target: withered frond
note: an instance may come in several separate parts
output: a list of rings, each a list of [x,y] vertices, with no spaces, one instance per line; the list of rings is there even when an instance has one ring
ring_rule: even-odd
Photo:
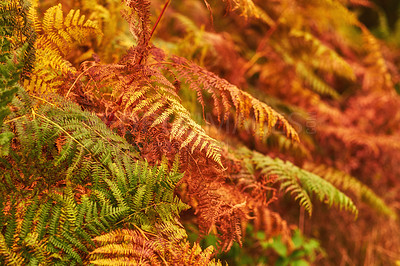
[[[252,118],[256,121],[256,127],[253,131],[261,137],[264,133],[264,125],[267,125],[269,131],[273,128],[282,128],[288,138],[295,141],[300,141],[295,130],[283,116],[264,103],[234,85],[199,66],[182,58],[176,56],[171,58],[172,63],[168,64],[172,69],[176,71],[177,75],[187,82],[190,88],[196,91],[200,103],[204,103],[203,96],[203,92],[208,92],[212,98],[215,112],[220,122],[223,115],[223,120],[227,120],[231,113],[231,107],[235,108],[235,116],[237,124],[241,124],[244,120]]]
[[[90,263],[97,265],[136,265],[140,264],[161,265],[166,263],[166,259],[175,265],[220,265],[220,263],[211,258],[213,251],[213,247],[211,246],[204,250],[196,243],[191,247],[190,243],[186,240],[187,236],[183,228],[184,238],[180,241],[170,241],[161,234],[150,234],[142,230],[124,229],[118,229],[97,237],[96,236],[93,240],[100,245],[89,255],[91,256]],[[170,238],[175,233],[174,231],[167,234]]]

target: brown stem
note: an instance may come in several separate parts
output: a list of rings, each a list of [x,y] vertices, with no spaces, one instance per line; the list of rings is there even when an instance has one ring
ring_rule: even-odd
[[[147,41],[148,44],[151,38],[152,38],[153,34],[155,31],[160,21],[168,6],[171,1],[172,0],[166,0],[166,1],[162,10],[160,14],[157,19],[157,20],[152,29],[148,40]],[[143,54],[139,60],[138,64],[142,64],[141,63],[143,59]]]
[[[160,21],[171,0],[167,0],[165,3],[163,8],[160,14],[157,19],[156,23],[154,25],[150,34],[149,40],[149,42],[152,37],[152,36]]]

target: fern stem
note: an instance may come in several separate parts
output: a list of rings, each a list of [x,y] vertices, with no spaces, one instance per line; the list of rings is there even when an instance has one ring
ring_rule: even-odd
[[[158,17],[156,22],[153,27],[149,37],[149,42],[152,37],[152,36],[160,21],[167,8],[168,7],[171,0],[167,0],[165,3],[163,8],[159,16]]]
[[[58,107],[53,103],[50,102],[45,99],[34,95],[31,95],[29,96],[44,102],[56,108]]]
[[[163,8],[154,25],[152,29],[148,41],[147,39],[147,44],[149,43],[159,23],[169,4],[171,0],[167,0],[165,3]],[[138,62],[139,66],[140,65],[143,59],[143,54],[142,54]]]
[[[78,76],[70,87],[65,97],[68,98],[69,94],[74,86],[75,86],[76,82],[80,79],[80,77],[84,74],[91,68],[95,66],[96,65],[93,65],[91,66],[86,69],[81,73]]]
[[[37,116],[47,121],[52,124],[58,128],[79,145],[83,147],[90,155],[91,153],[92,152],[88,149],[81,143],[69,133],[62,127],[58,124],[48,118],[37,113],[32,108],[32,113],[33,117]]]

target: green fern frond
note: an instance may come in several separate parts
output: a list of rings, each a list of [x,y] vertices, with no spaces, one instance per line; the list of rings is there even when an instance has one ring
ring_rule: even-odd
[[[261,170],[263,173],[271,175],[277,175],[278,179],[281,183],[281,189],[294,195],[296,200],[299,200],[300,205],[308,211],[311,216],[312,212],[312,207],[311,196],[312,194],[316,195],[319,200],[329,205],[337,205],[340,209],[344,208],[345,210],[350,211],[356,216],[357,216],[358,211],[352,200],[336,188],[329,182],[314,174],[297,167],[288,161],[284,162],[277,158],[273,159],[267,156],[258,153],[254,153],[252,159],[257,168]]]
[[[33,263],[33,261],[57,263],[72,263],[83,264],[86,255],[94,248],[92,237],[106,233],[118,225],[132,224],[155,232],[169,230],[175,231],[175,218],[181,210],[187,207],[174,196],[174,187],[167,186],[169,174],[162,168],[154,168],[154,172],[147,172],[151,175],[144,182],[149,183],[143,188],[152,187],[151,191],[147,191],[153,202],[149,205],[136,206],[127,202],[133,202],[134,192],[138,188],[127,183],[125,187],[121,186],[123,192],[117,189],[118,180],[106,180],[100,183],[98,188],[94,188],[91,192],[79,196],[68,187],[63,194],[55,193],[41,196],[40,201],[43,207],[39,208],[37,199],[31,201],[26,210],[11,206],[11,215],[6,217],[8,221],[6,225],[5,235],[0,235],[4,241],[3,254],[10,260],[18,255],[22,247],[28,247],[20,254],[25,263]],[[167,226],[163,229],[153,225],[160,220],[164,221]],[[146,163],[136,162],[142,168],[148,168]],[[139,200],[143,202],[146,195],[140,195]],[[119,208],[121,199],[126,203]],[[22,217],[21,226],[17,225],[20,223],[18,217]],[[159,193],[169,196],[155,196]],[[34,243],[38,244],[38,247],[33,248]],[[111,187],[113,191],[106,189]]]
[[[394,219],[397,219],[397,215],[395,211],[385,203],[383,199],[377,195],[374,191],[354,177],[351,176],[343,172],[327,166],[323,165],[314,165],[310,163],[305,164],[305,169],[306,169],[320,176],[337,187],[343,190],[353,192],[357,197],[371,206],[378,211]]]
[[[9,105],[17,92],[20,88],[19,82],[22,77],[27,77],[34,61],[34,56],[33,43],[36,35],[32,31],[31,23],[27,18],[27,9],[23,1],[19,2],[15,1],[8,1],[0,5],[0,156],[8,155],[10,141],[14,135],[11,131],[2,129],[3,121],[10,113]]]
[[[0,235],[0,253],[2,258],[0,258],[5,263],[8,265],[23,265],[24,259],[18,253],[11,250],[10,249],[6,244],[4,236],[1,233]]]
[[[17,51],[24,47],[23,51],[16,53],[20,54],[19,62],[25,62],[22,66],[22,72],[21,74],[22,78],[28,78],[32,70],[35,59],[35,49],[34,45],[36,38],[36,33],[34,29],[33,22],[30,20],[29,15],[30,4],[28,1],[9,0],[1,2],[0,6],[0,21],[1,51],[3,52],[1,57],[6,56],[7,53],[3,53],[11,50]],[[3,60],[0,61],[4,64]]]

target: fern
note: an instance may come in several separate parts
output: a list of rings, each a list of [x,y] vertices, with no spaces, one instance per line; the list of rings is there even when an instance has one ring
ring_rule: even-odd
[[[186,239],[186,233],[181,240],[171,242],[162,234],[153,235],[137,229],[135,230],[123,229],[113,231],[109,233],[93,238],[101,246],[97,248],[91,253],[91,263],[95,265],[127,265],[148,264],[157,265],[167,263],[163,258],[169,258],[169,261],[175,265],[221,265],[220,262],[216,262],[210,258],[213,251],[212,246],[203,251],[196,242],[191,248]],[[169,237],[178,231],[168,232]],[[185,231],[181,229],[179,231]]]
[[[237,122],[241,124],[243,120],[253,117],[258,125],[255,131],[261,137],[264,133],[264,124],[270,130],[274,127],[283,128],[288,138],[298,141],[297,134],[284,117],[265,104],[213,74],[181,58],[172,57],[170,62],[165,62],[165,56],[162,51],[155,49],[150,50],[156,63],[146,65],[142,62],[149,61],[148,32],[148,17],[144,12],[149,8],[145,1],[136,5],[129,4],[133,11],[124,15],[130,24],[138,40],[138,44],[128,52],[119,64],[109,65],[93,64],[83,72],[89,79],[101,85],[103,91],[108,91],[113,86],[113,110],[106,123],[110,124],[117,119],[131,124],[146,118],[152,121],[151,127],[155,127],[170,123],[170,141],[177,140],[181,142],[180,150],[188,146],[193,154],[194,150],[205,151],[206,156],[222,166],[219,143],[208,136],[201,127],[191,118],[190,114],[181,102],[176,86],[168,79],[168,74],[177,75],[182,79],[187,81],[192,89],[196,91],[199,101],[204,109],[205,101],[202,94],[202,90],[210,92],[218,118],[222,116],[226,119],[230,116],[231,106],[235,107]],[[141,18],[138,22],[132,21],[132,14],[140,14]],[[167,75],[161,72],[159,68],[167,70]],[[197,84],[201,84],[200,88]]]
[[[30,8],[30,16],[34,23],[38,37],[35,43],[35,48],[38,60],[35,63],[31,80],[25,80],[24,85],[27,90],[39,93],[45,93],[55,91],[57,87],[62,83],[60,77],[70,72],[72,73],[77,72],[75,68],[67,58],[68,54],[79,45],[83,44],[92,36],[96,34],[100,34],[97,24],[93,21],[89,20],[85,20],[85,16],[80,14],[80,10],[70,10],[68,14],[64,17],[61,4],[49,8],[45,13],[42,21],[39,20],[36,14],[35,5]]]
[[[37,37],[33,27],[33,22],[29,18],[29,10],[30,6],[29,1],[19,0],[9,0],[1,2],[0,6],[0,25],[1,47],[1,52],[12,51],[16,51],[20,49],[24,46],[25,48],[19,51],[19,63],[24,62],[22,66],[21,75],[24,78],[29,78],[31,72],[36,58],[34,44]],[[2,53],[2,57],[7,55]],[[2,63],[4,63],[2,58]]]
[[[358,198],[364,201],[378,211],[394,219],[397,219],[397,215],[395,211],[386,204],[382,198],[378,196],[375,192],[354,177],[353,177],[338,170],[322,165],[317,166],[309,163],[307,163],[304,168],[320,176],[340,189],[353,192],[356,196]]]
[[[265,23],[270,26],[275,26],[275,21],[262,9],[258,6],[251,0],[227,0],[228,5],[228,9],[233,11],[237,10],[241,10],[241,14],[240,15],[244,17],[246,20],[250,18],[252,18],[259,19]]]
[[[10,141],[14,135],[11,131],[2,132],[1,130],[4,120],[10,112],[8,105],[12,100],[15,94],[20,87],[18,83],[22,77],[27,77],[35,59],[33,45],[35,35],[32,31],[31,23],[27,18],[27,4],[23,1],[8,1],[0,5],[0,55],[0,131],[0,156],[7,155],[8,153]]]
[[[367,75],[363,78],[367,79],[364,81],[366,85],[371,85],[366,89],[381,90],[393,90],[394,86],[391,74],[388,70],[388,66],[380,48],[379,42],[369,31],[366,27],[362,25],[361,27],[362,31],[362,35],[366,48],[368,55],[365,59],[367,65],[371,65]]]
[[[19,87],[18,83],[22,69],[23,65],[22,63],[15,64],[13,56],[8,52],[2,50],[2,54],[0,57],[0,74],[1,72],[0,85],[0,130],[2,126],[5,118],[11,113],[9,107],[7,106],[12,100]],[[9,147],[9,142],[14,135],[11,131],[2,132],[2,129],[0,132],[0,156],[7,155]],[[7,44],[7,40],[3,40]]]
[[[77,0],[72,3],[49,1],[44,3],[32,0],[32,6],[21,0],[8,0],[0,3],[0,74],[0,217],[0,265],[134,265],[141,264],[206,265],[218,263],[211,259],[215,253],[211,247],[203,250],[198,243],[190,244],[186,232],[178,220],[180,212],[191,205],[194,209],[185,213],[184,224],[199,228],[197,235],[216,234],[218,250],[236,253],[235,241],[242,247],[243,254],[266,259],[259,263],[278,264],[285,259],[302,261],[302,238],[289,236],[293,227],[276,212],[269,209],[269,204],[282,198],[277,187],[293,196],[311,216],[314,198],[358,215],[356,205],[338,189],[345,190],[391,218],[372,216],[366,207],[361,218],[371,218],[366,224],[363,219],[351,227],[348,219],[336,224],[318,223],[326,218],[317,217],[310,232],[335,230],[328,240],[321,235],[321,246],[325,246],[334,264],[358,264],[354,254],[361,254],[366,263],[394,264],[400,241],[390,235],[398,231],[397,216],[389,196],[381,198],[355,178],[322,165],[309,165],[311,160],[333,165],[364,178],[379,177],[372,181],[395,192],[399,172],[396,166],[399,150],[397,100],[390,89],[399,81],[396,50],[379,42],[346,5],[369,7],[368,0],[328,0],[284,1],[224,0],[228,11],[238,11],[243,18],[223,16],[223,1],[214,1],[212,9],[208,2],[186,5],[167,0],[153,27],[151,15],[160,11],[149,0],[123,1],[123,6],[112,0]],[[281,234],[279,244],[287,257],[278,259],[263,252],[270,243],[243,231],[253,225],[269,238]],[[243,144],[271,156],[235,149]],[[208,23],[207,9],[218,17],[216,24]],[[251,251],[246,248],[248,238],[258,244]],[[272,158],[278,156],[305,166],[303,170],[288,161]],[[348,214],[333,212],[329,216],[348,218]],[[305,228],[302,210],[299,219],[299,229]],[[358,239],[362,235],[364,245],[353,245]],[[153,46],[152,40],[163,47],[164,51]],[[181,163],[172,165],[174,156]],[[94,60],[77,66],[93,56]],[[290,211],[289,220],[297,220]],[[386,36],[389,29],[382,23]],[[176,53],[187,58],[169,55]],[[339,248],[329,243],[340,243]]]
[[[313,54],[316,56],[309,59],[311,59],[310,65],[314,67],[315,69],[322,70],[328,73],[333,73],[339,76],[343,77],[349,80],[354,81],[356,77],[355,76],[354,71],[348,63],[335,51],[324,44],[318,39],[310,33],[293,29],[288,33],[292,44],[291,48],[293,52],[297,49],[306,52],[305,49],[312,51],[307,51],[307,53]],[[304,49],[301,48],[305,45]],[[302,55],[298,56],[302,58]],[[318,60],[314,59],[318,58]]]
[[[182,58],[176,57],[171,58],[173,68],[177,73],[181,77],[188,82],[190,87],[197,92],[198,99],[200,103],[204,103],[202,90],[209,92],[211,95],[219,122],[222,116],[224,120],[228,119],[232,106],[236,109],[236,121],[240,124],[246,119],[253,117],[257,125],[254,131],[260,136],[264,136],[264,125],[265,123],[270,131],[274,127],[281,128],[285,132],[287,137],[295,141],[299,141],[298,136],[296,132],[284,117],[267,105],[223,79],[208,71]]]
[[[124,146],[124,141],[101,126],[101,122],[92,115],[67,104],[59,107],[43,104],[35,111],[33,117],[26,114],[14,120],[18,129],[16,136],[22,147],[26,144],[28,150],[46,153],[29,158],[54,157],[53,165],[60,164],[66,160],[80,164],[75,157],[102,170],[105,176],[95,176],[98,172],[89,172],[85,183],[95,181],[88,192],[78,192],[80,180],[67,177],[67,188],[61,191],[52,188],[50,192],[40,193],[41,188],[46,188],[45,184],[54,184],[50,177],[41,180],[42,184],[33,184],[34,192],[40,194],[39,198],[29,200],[31,192],[24,193],[26,211],[13,204],[6,219],[4,240],[7,245],[3,249],[6,261],[21,260],[13,253],[20,254],[25,263],[42,262],[66,262],[80,264],[84,262],[87,254],[94,246],[91,238],[123,225],[135,225],[151,231],[155,231],[154,222],[162,222],[174,227],[175,219],[186,206],[174,196],[173,190],[181,175],[175,172],[168,173],[165,166],[150,168],[147,164],[137,161]],[[48,164],[30,173],[29,177],[35,181],[35,176],[45,176],[46,167],[52,167]],[[56,144],[61,134],[68,140],[61,144],[60,154],[64,159],[58,158]],[[3,157],[1,167],[7,166],[6,161],[12,158],[23,160],[23,156],[19,156],[14,152],[8,157]],[[92,138],[86,134],[93,134],[99,137],[96,142],[102,144],[97,146],[79,137]],[[88,154],[79,157],[79,153],[70,154],[67,146],[75,144],[75,148]],[[65,167],[57,169],[61,177],[74,172]],[[2,179],[13,170],[7,169],[2,174]],[[15,166],[19,169],[21,161],[14,161]],[[18,184],[22,178],[14,178],[14,183]],[[77,118],[81,118],[79,125],[74,123]],[[35,142],[36,146],[28,145],[29,142]],[[40,198],[41,206],[37,206]],[[32,141],[36,137],[39,141]]]
[[[7,217],[9,221],[5,228],[7,232],[17,232],[18,236],[14,233],[0,236],[10,243],[7,247],[3,244],[3,256],[20,257],[13,253],[20,254],[26,264],[35,260],[43,262],[48,261],[56,262],[83,263],[88,252],[93,249],[94,245],[91,238],[102,233],[105,233],[114,228],[132,225],[139,226],[155,232],[154,222],[163,221],[170,227],[176,226],[174,218],[185,206],[172,196],[173,192],[170,187],[168,192],[172,197],[161,199],[154,198],[154,202],[148,206],[137,206],[130,204],[137,194],[133,192],[137,190],[137,186],[127,187],[128,191],[123,191],[125,205],[121,206],[119,197],[109,188],[115,188],[119,180],[106,182],[97,189],[93,189],[91,194],[72,193],[69,188],[61,195],[57,193],[42,195],[40,200],[46,207],[40,208],[36,214],[37,201],[25,201],[28,206],[24,216],[22,210],[12,209],[11,212],[15,211],[22,216],[22,225],[12,228],[14,222],[20,223],[15,216]],[[34,235],[36,243],[46,246],[47,251],[24,247],[26,241],[34,241],[30,238]],[[156,192],[152,191],[148,193],[153,198]],[[157,181],[157,185],[163,188],[161,181]],[[137,219],[137,217],[148,217],[152,219]],[[147,183],[153,178],[148,177]],[[147,224],[141,224],[144,220]],[[156,213],[160,214],[158,219]],[[148,167],[143,164],[143,168]]]
[[[358,211],[352,200],[336,188],[329,182],[314,174],[297,167],[288,161],[284,162],[277,158],[273,159],[258,153],[254,153],[252,159],[257,168],[260,169],[264,173],[270,175],[277,175],[278,179],[281,183],[280,185],[281,189],[294,195],[296,200],[299,200],[300,205],[308,211],[311,216],[312,212],[311,194],[315,194],[321,202],[323,202],[329,205],[336,205],[341,209],[343,208],[353,213],[357,216]]]

